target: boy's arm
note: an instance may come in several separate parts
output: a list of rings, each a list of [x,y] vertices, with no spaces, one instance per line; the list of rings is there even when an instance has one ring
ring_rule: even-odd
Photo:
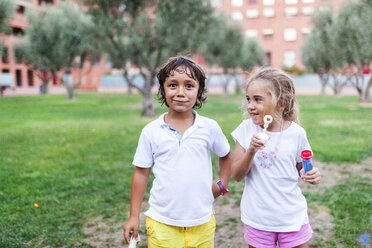
[[[231,174],[231,151],[229,151],[229,152],[226,156],[222,157],[219,158],[220,178],[221,181],[223,185],[227,188],[230,180]],[[217,198],[220,194],[221,196],[221,190],[217,184],[218,183],[213,183],[212,188],[214,198]]]
[[[129,243],[131,234],[136,238],[138,237],[138,232],[140,224],[139,219],[141,208],[142,201],[146,190],[151,168],[147,168],[135,167],[133,174],[131,186],[130,212],[129,220],[125,224],[123,229],[124,231],[124,236],[125,240]]]
[[[296,166],[299,171],[299,175],[304,181],[309,183],[312,184],[319,184],[321,179],[321,175],[319,170],[317,167],[313,167],[313,169],[309,171],[305,174],[304,175],[304,170],[302,164],[303,163],[297,163],[297,165]]]

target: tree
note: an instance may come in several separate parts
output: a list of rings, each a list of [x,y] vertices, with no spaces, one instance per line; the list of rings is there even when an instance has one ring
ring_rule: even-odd
[[[343,87],[349,82],[358,90],[360,101],[370,101],[369,91],[372,86],[372,78],[367,83],[363,74],[363,69],[366,65],[370,65],[372,61],[372,31],[370,27],[372,24],[372,5],[370,0],[366,0],[356,3],[349,3],[341,8],[337,18],[333,18],[330,10],[316,11],[313,18],[314,28],[305,40],[303,48],[303,59],[304,63],[308,69],[319,74],[322,82],[322,91],[324,92],[324,86],[330,82],[329,77],[331,76],[333,80],[331,85],[335,95],[339,96]]]
[[[41,11],[37,13],[27,13],[30,25],[26,30],[24,40],[17,48],[17,54],[23,58],[24,62],[29,63],[33,69],[38,70],[38,74],[42,81],[42,85],[43,93],[47,93],[48,83],[52,75],[57,76],[58,78],[66,88],[68,93],[68,99],[72,100],[75,99],[75,89],[78,88],[82,81],[82,71],[84,64],[89,57],[92,49],[93,31],[94,26],[90,16],[86,14],[76,5],[62,2],[58,8],[54,7],[47,7],[47,11]],[[74,82],[66,81],[64,75],[70,72],[70,68],[78,68],[80,73],[78,81]]]
[[[329,85],[330,74],[333,66],[334,52],[330,50],[333,40],[332,33],[334,22],[331,9],[327,8],[322,10],[318,9],[315,11],[312,17],[312,21],[314,25],[312,32],[305,38],[303,47],[302,48],[302,59],[304,64],[309,71],[317,73],[320,79],[321,83],[321,94],[325,94],[325,90],[327,85]]]
[[[227,22],[224,16],[216,16],[213,28],[210,29],[207,41],[204,43],[204,47],[202,51],[202,54],[208,63],[208,64],[218,66],[223,69],[223,75],[221,75],[221,78],[224,95],[228,95],[228,87],[231,80],[235,75],[235,71],[240,64],[241,52],[241,47],[243,46],[244,40],[243,36],[239,28]]]
[[[89,7],[91,16],[92,16],[96,27],[95,32],[97,39],[96,45],[98,49],[106,54],[108,59],[111,63],[113,68],[122,69],[122,75],[128,84],[128,94],[131,94],[131,90],[133,86],[132,80],[129,75],[130,61],[130,36],[129,38],[130,29],[135,22],[135,19],[147,8],[150,3],[148,0],[135,0],[137,1],[125,0],[112,1],[106,0],[85,0],[86,5]]]
[[[345,77],[351,82],[358,92],[360,101],[369,101],[370,99],[369,92],[372,85],[372,80],[366,81],[363,74],[363,69],[365,65],[370,65],[372,61],[372,32],[371,28],[372,22],[372,9],[371,5],[364,3],[356,3],[350,2],[342,8],[338,16],[335,28],[337,35],[337,41],[339,46],[343,48],[343,55],[345,62]]]
[[[15,10],[16,5],[15,5],[13,1],[9,0],[0,0],[0,33],[1,33],[7,30],[9,26],[7,22],[9,19],[9,17]],[[3,49],[2,42],[0,42],[0,52]]]
[[[246,38],[242,47],[241,55],[241,59],[240,66],[245,72],[249,74],[255,66],[261,66],[267,63],[267,60],[263,47],[261,46],[256,38]]]
[[[155,112],[152,96],[152,89],[156,81],[155,77],[159,66],[166,61],[169,57],[182,53],[192,54],[198,50],[198,45],[203,42],[206,33],[211,24],[210,20],[213,10],[205,1],[201,0],[177,1],[168,0],[140,1],[118,0],[109,2],[104,0],[88,1],[91,7],[91,13],[94,17],[95,22],[98,28],[106,30],[99,32],[100,36],[101,46],[104,51],[108,53],[111,61],[118,67],[122,69],[129,85],[137,89],[143,96],[142,109],[141,114],[144,116],[153,116]],[[139,68],[140,73],[146,81],[144,86],[135,85],[127,75],[127,67],[128,61]]]
[[[241,74],[241,70],[250,70],[256,65],[262,64],[263,58],[263,50],[255,39],[245,39],[240,28],[228,22],[224,16],[216,16],[213,27],[209,30],[208,39],[203,45],[202,54],[210,65],[214,65],[223,68],[223,73],[222,84],[224,91],[224,95],[228,95],[228,86],[230,81],[234,78],[236,83],[236,90],[240,92],[240,84],[236,78],[236,74]]]

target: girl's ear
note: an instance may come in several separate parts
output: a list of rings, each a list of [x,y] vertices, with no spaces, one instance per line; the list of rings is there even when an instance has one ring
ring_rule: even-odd
[[[278,112],[279,110],[280,112],[284,111],[284,110],[288,105],[289,104],[283,101],[278,101],[276,108]]]

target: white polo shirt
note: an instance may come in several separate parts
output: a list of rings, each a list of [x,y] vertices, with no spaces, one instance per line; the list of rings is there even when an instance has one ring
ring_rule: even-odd
[[[152,171],[155,177],[153,183],[150,193],[149,204],[149,208],[144,214],[155,220],[165,224],[184,227],[196,226],[205,223],[209,221],[213,212],[213,203],[214,199],[212,191],[213,178],[211,156],[210,152],[213,151],[217,156],[222,157],[226,156],[230,152],[230,147],[228,141],[216,121],[199,115],[194,111],[195,119],[194,124],[186,130],[183,136],[164,122],[164,117],[166,113],[162,114],[159,118],[151,122],[144,127],[140,136],[138,146],[134,157],[133,164],[138,167],[147,168],[152,167]]]

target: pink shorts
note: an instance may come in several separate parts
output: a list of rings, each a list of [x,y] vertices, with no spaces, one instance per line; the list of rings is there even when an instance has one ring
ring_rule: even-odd
[[[311,228],[310,224],[304,224],[299,231],[287,232],[276,232],[264,231],[256,229],[250,226],[246,225],[245,226],[244,238],[247,244],[254,247],[265,248],[276,248],[277,242],[280,248],[289,248],[298,246],[305,243],[310,240],[313,232]]]

